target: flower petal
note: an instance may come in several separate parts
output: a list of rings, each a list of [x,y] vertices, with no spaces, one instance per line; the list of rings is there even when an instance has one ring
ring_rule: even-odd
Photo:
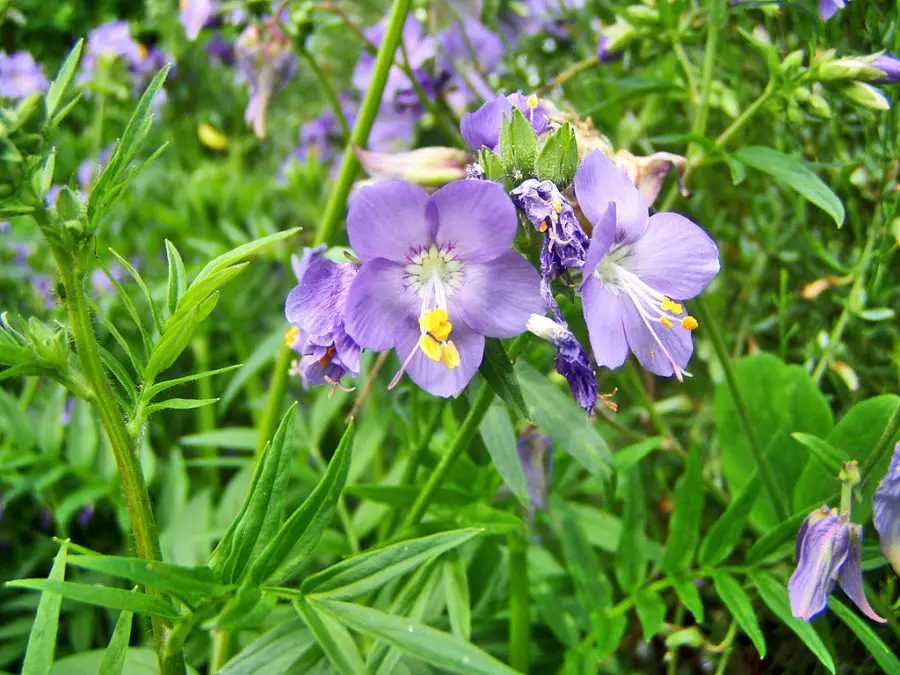
[[[605,288],[597,278],[589,277],[582,286],[583,308],[594,358],[598,365],[614,369],[620,367],[627,357],[628,349],[619,298]]]
[[[351,198],[347,222],[348,234],[351,246],[362,261],[367,262],[376,258],[383,258],[400,263],[405,262],[410,251],[429,247],[432,241],[426,210],[428,195],[422,188],[399,180],[387,180],[363,187]]]
[[[881,623],[886,623],[886,619],[878,615],[871,607],[866,597],[863,585],[860,557],[862,534],[862,525],[851,525],[855,534],[855,542],[850,545],[848,554],[844,563],[840,568],[838,580],[841,587],[863,613],[872,620]]]
[[[503,338],[513,337],[525,331],[530,314],[543,314],[546,310],[540,291],[540,278],[536,270],[516,252],[509,250],[487,263],[466,263],[462,270],[464,277],[460,287],[449,299],[450,306],[459,314],[469,327],[485,336]]]
[[[461,259],[474,262],[485,262],[496,258],[508,250],[515,236],[518,223],[514,204],[501,185],[490,181],[476,180],[457,180],[435,191],[431,198],[436,208],[438,224],[435,240],[442,245],[451,245],[454,252]]]
[[[655,214],[650,218],[647,233],[632,245],[629,256],[624,261],[624,266],[651,287],[675,299],[682,300],[689,299],[699,294],[720,270],[718,249],[715,243],[703,229],[688,219],[676,213],[665,212]]]
[[[582,274],[584,280],[582,286],[592,274],[599,263],[608,252],[615,240],[616,232],[616,217],[617,211],[615,203],[611,203],[601,218],[594,225],[590,243],[586,254]]]
[[[319,258],[312,261],[304,272],[301,282],[289,293],[285,308],[285,314],[288,321],[305,331],[315,335],[323,335],[334,332],[337,324],[343,315],[348,288],[357,273],[356,265],[348,264],[339,264],[326,259]]]
[[[888,471],[876,490],[873,499],[873,523],[879,535],[882,553],[891,563],[895,571],[900,575],[900,442],[895,447]]]
[[[453,329],[450,337],[459,353],[460,365],[453,369],[446,367],[441,361],[435,362],[425,356],[421,349],[416,349],[421,333],[417,322],[409,319],[401,329],[398,336],[397,353],[401,362],[405,363],[413,349],[417,350],[407,364],[407,373],[418,386],[436,396],[451,397],[463,391],[478,369],[482,361],[484,348],[484,337],[470,328],[461,320],[457,320],[451,315]]]
[[[396,346],[398,325],[408,320],[416,321],[418,306],[415,294],[407,287],[403,269],[399,264],[378,257],[363,266],[351,285],[348,294],[345,313],[345,330],[362,347],[376,351],[382,351]]]
[[[464,114],[461,119],[460,129],[463,137],[476,153],[483,147],[494,151],[498,145],[504,116],[511,113],[512,106],[506,98],[499,97],[482,105],[478,110]]]
[[[579,168],[574,179],[575,191],[580,207],[593,226],[599,224],[606,214],[609,204],[614,203],[616,207],[616,241],[620,243],[625,242],[633,242],[642,236],[647,227],[648,215],[648,206],[637,188],[625,172],[620,169],[600,151],[593,151],[586,155]]]
[[[797,562],[797,568],[789,580],[788,587],[791,609],[794,616],[801,619],[808,620],[825,609],[828,597],[834,588],[838,571],[848,557],[850,546],[850,527],[837,516],[828,516],[817,521],[809,526],[801,544],[801,552]]]
[[[627,342],[643,368],[657,375],[668,377],[683,371],[691,357],[693,349],[691,333],[677,324],[670,328],[666,328],[660,324],[642,317],[632,301],[624,296],[620,296],[620,303]]]

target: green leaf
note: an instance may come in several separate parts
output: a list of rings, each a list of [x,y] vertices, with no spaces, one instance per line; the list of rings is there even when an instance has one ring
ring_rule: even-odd
[[[245,260],[260,250],[270,245],[287,239],[299,232],[301,228],[293,228],[263,237],[239,246],[207,263],[194,280],[190,286],[195,286],[201,281],[232,266]]]
[[[697,623],[704,623],[704,610],[701,597],[696,586],[690,579],[680,578],[671,578],[673,587],[682,603],[694,617]]]
[[[93,465],[99,445],[99,435],[93,407],[83,400],[77,399],[72,404],[71,418],[66,436],[66,458],[71,465],[85,470]]]
[[[169,317],[165,327],[167,331],[174,325],[180,322],[197,306],[203,303],[220,288],[243,272],[249,263],[241,263],[226,268],[191,285],[180,298],[178,308],[175,314]]]
[[[313,651],[317,641],[312,633],[297,617],[289,621],[278,624],[251,643],[227,663],[218,675],[257,675],[268,672],[277,673],[308,672],[298,668],[298,662]]]
[[[535,132],[531,124],[519,109],[513,107],[511,115],[504,117],[500,137],[500,158],[506,173],[521,173],[525,178],[534,175],[534,165],[537,152],[538,142]]]
[[[535,424],[551,438],[557,446],[563,448],[585,467],[592,474],[606,477],[610,476],[610,466],[612,455],[606,442],[568,393],[564,393],[545,376],[521,360],[516,366],[526,403],[532,411]]]
[[[654,637],[661,627],[665,618],[666,605],[657,592],[639,588],[633,594],[634,605],[642,628],[644,640],[649,641]]]
[[[283,344],[285,332],[283,325],[279,325],[266,337],[260,340],[255,348],[241,368],[230,381],[222,395],[219,407],[220,414],[225,412],[233,400],[249,379],[273,360],[279,348]]]
[[[713,570],[712,577],[716,592],[743,631],[753,643],[762,660],[766,655],[766,647],[765,640],[749,597],[735,578],[721,570]]]
[[[647,559],[644,524],[645,520],[644,493],[639,471],[635,468],[626,475],[621,477],[623,481],[624,503],[622,522],[623,535],[620,540],[614,563],[616,577],[623,590],[629,591],[643,584],[646,577],[646,563]]]
[[[515,671],[476,647],[455,637],[419,623],[373,609],[339,601],[325,600],[315,603],[342,623],[375,639],[383,640],[407,654],[446,671],[469,675],[514,675]]]
[[[73,78],[83,47],[83,39],[79,39],[67,55],[56,76],[49,86],[45,99],[46,119],[52,126],[60,121],[53,119],[61,101]]]
[[[781,547],[787,542],[793,540],[802,523],[809,514],[805,511],[794,513],[787,519],[758,539],[749,550],[746,560],[747,565],[754,565],[766,561],[770,555]],[[792,554],[795,547],[791,546],[789,550]]]
[[[29,637],[22,668],[22,675],[45,675],[49,673],[53,661],[62,596],[48,589],[41,597]],[[64,579],[67,554],[67,543],[63,543],[55,558],[47,581],[62,583]]]
[[[576,595],[582,607],[588,612],[598,609],[606,608],[610,603],[611,595],[609,582],[597,562],[596,555],[589,545],[588,540],[576,511],[568,503],[560,502],[555,510],[561,517],[561,524],[559,530],[562,541],[564,559],[575,587]]]
[[[273,535],[252,566],[249,577],[257,582],[264,581],[273,584],[279,584],[291,578],[298,571],[321,538],[332,519],[348,476],[352,453],[352,440],[355,426],[351,423],[345,431],[324,475],[312,492],[303,503]]]
[[[170,315],[173,315],[177,310],[179,300],[186,290],[186,275],[183,261],[179,253],[173,244],[167,238],[165,241],[168,263],[167,306]]]
[[[355,555],[305,579],[300,588],[304,594],[340,599],[357,597],[383,586],[390,580],[422,565],[445,552],[458,547],[481,533],[479,529],[464,529],[403,541],[378,549]]]
[[[668,538],[661,566],[672,575],[686,569],[690,566],[700,538],[700,528],[705,492],[703,481],[700,452],[698,445],[693,445],[688,455],[684,476],[680,479],[675,496],[675,509],[670,521]]]
[[[485,178],[494,181],[501,181],[505,176],[505,171],[499,157],[493,152],[483,147],[478,154],[479,163],[485,170]]]
[[[467,642],[471,640],[471,614],[469,585],[465,565],[458,551],[449,551],[443,562],[442,577],[445,601],[452,632],[457,637]]]
[[[307,598],[301,598],[292,604],[309,629],[333,666],[342,675],[364,675],[366,671],[358,646],[346,628],[329,613],[323,612],[319,603]]]
[[[526,510],[531,509],[528,484],[519,454],[516,436],[505,406],[497,401],[493,401],[479,428],[481,436],[494,466],[515,497]]]
[[[835,673],[835,665],[832,657],[825,644],[809,622],[799,620],[793,617],[790,609],[787,590],[784,584],[778,581],[771,573],[762,570],[754,569],[749,572],[750,578],[763,601],[775,615],[803,641],[829,672]]]
[[[230,631],[257,628],[272,611],[277,603],[277,597],[273,595],[263,594],[260,587],[246,583],[239,587],[236,594],[227,601],[222,609],[212,622],[215,629]]]
[[[7,582],[6,587],[18,588],[55,593],[67,599],[116,610],[127,610],[171,620],[176,620],[181,618],[177,610],[169,603],[159,598],[141,593],[96,585],[47,579],[23,579]]]
[[[622,474],[627,473],[632,467],[636,465],[652,452],[662,446],[665,436],[653,436],[622,448],[613,454],[612,459],[612,466],[616,473]]]
[[[562,190],[571,182],[574,177],[578,164],[579,156],[574,131],[569,123],[566,123],[547,137],[535,161],[535,174],[539,179],[552,181]]]
[[[493,338],[488,338],[485,342],[484,356],[479,370],[485,380],[495,392],[517,415],[526,420],[531,420],[531,415],[525,401],[521,387],[512,364],[507,355],[500,340]]]
[[[813,458],[820,462],[823,468],[833,476],[837,476],[841,469],[843,463],[849,460],[846,454],[826,441],[813,435],[800,432],[790,434],[792,437],[806,447],[810,452]]]
[[[133,617],[133,612],[129,610],[122,610],[118,618],[111,638],[105,653],[98,672],[104,675],[121,675],[125,663],[126,655],[130,639]]]
[[[148,389],[146,396],[147,400],[151,400],[160,393],[173,387],[225,373],[230,372],[242,367],[242,364],[235,364],[230,366],[188,375],[174,379],[158,382]]]
[[[197,399],[172,398],[164,400],[146,407],[145,412],[145,416],[149,417],[150,415],[163,410],[185,410],[194,409],[214,404],[218,402],[219,398]]]
[[[763,146],[746,146],[733,153],[738,160],[751,167],[770,175],[780,183],[797,191],[805,198],[829,214],[834,220],[838,227],[842,227],[845,217],[845,210],[841,201],[827,185],[800,160],[771,148]]]
[[[886,645],[868,623],[860,618],[856,613],[832,595],[828,601],[828,608],[853,631],[885,673],[892,675],[900,675],[900,662],[890,647]]]
[[[227,427],[212,431],[188,435],[180,438],[179,442],[183,445],[189,447],[214,447],[238,450],[254,451],[257,446],[259,433],[256,429],[240,427]]]
[[[725,511],[708,530],[701,543],[698,556],[698,562],[701,567],[714,567],[725,560],[740,540],[749,519],[750,513],[760,493],[760,481],[754,470],[753,476],[739,496],[730,503]]]
[[[266,447],[257,465],[249,488],[239,513],[210,557],[210,566],[225,583],[233,583],[242,578],[254,553],[269,545],[283,518],[284,500],[290,474],[289,470],[297,441],[294,423],[295,403],[284,416],[274,438]]]

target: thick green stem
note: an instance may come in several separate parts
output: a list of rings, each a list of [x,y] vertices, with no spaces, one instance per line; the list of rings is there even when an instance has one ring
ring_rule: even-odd
[[[292,352],[286,344],[282,344],[276,356],[273,373],[265,408],[259,430],[256,452],[257,460],[261,457],[267,443],[274,434],[281,419],[284,397],[287,391],[289,368]]]
[[[358,163],[354,147],[366,147],[369,135],[379,109],[383,92],[389,72],[394,62],[394,57],[401,38],[403,27],[411,5],[411,0],[394,0],[383,39],[377,54],[370,83],[348,143],[345,149],[336,182],[326,207],[316,235],[316,245],[330,242],[342,214],[358,169]]]
[[[727,384],[733,400],[740,424],[746,437],[761,479],[779,519],[784,521],[789,514],[783,497],[779,489],[772,469],[767,462],[753,426],[750,421],[748,408],[738,385],[732,366],[728,351],[718,326],[705,304],[703,297],[699,297],[694,301],[702,324],[706,327],[723,370]]]
[[[530,620],[530,594],[527,561],[527,542],[521,529],[508,534],[509,570],[509,614],[509,660],[511,667],[523,673],[528,673],[530,662],[531,627]]]

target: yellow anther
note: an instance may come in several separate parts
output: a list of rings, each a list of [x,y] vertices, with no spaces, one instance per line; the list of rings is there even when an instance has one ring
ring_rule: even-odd
[[[425,355],[433,361],[437,362],[441,360],[441,345],[428,334],[422,334],[419,339],[419,345]]]
[[[299,336],[299,328],[293,327],[286,332],[284,339],[286,346],[291,347]]]
[[[667,316],[664,315],[660,316],[660,321],[666,328],[670,329],[674,326],[672,322]]]
[[[454,369],[460,365],[460,357],[457,349],[452,341],[448,341],[441,346],[441,360],[448,369]]]
[[[142,62],[147,57],[148,51],[147,47],[144,45],[139,43],[138,48],[139,56]]]
[[[546,232],[549,226],[546,222],[541,222],[541,223],[538,227],[538,231],[542,233]]]
[[[663,296],[662,307],[663,311],[670,311],[676,314],[681,314],[684,310],[682,305],[673,301],[667,296]]]
[[[536,94],[531,94],[527,99],[527,105],[531,108],[535,108],[539,105],[539,100]]]
[[[441,309],[433,309],[419,319],[420,326],[438,342],[443,342],[447,340],[452,330],[452,325],[445,310]]]
[[[562,209],[562,201],[558,198],[553,198],[551,201],[551,205],[554,210],[557,214],[561,213]]]
[[[699,322],[692,316],[688,315],[683,319],[681,324],[683,328],[689,331],[693,331],[699,326]]]

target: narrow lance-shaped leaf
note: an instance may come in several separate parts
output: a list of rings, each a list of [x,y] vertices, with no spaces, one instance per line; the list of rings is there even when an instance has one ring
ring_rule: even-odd
[[[82,51],[83,43],[83,39],[79,39],[69,53],[60,68],[56,76],[49,86],[45,99],[46,118],[49,122],[53,123],[57,120],[53,120],[55,114],[63,97],[71,82]]]
[[[490,407],[479,428],[480,434],[491,457],[492,463],[511,491],[525,509],[531,509],[527,480],[519,454],[516,436],[508,414],[504,406],[496,400]]]
[[[885,673],[892,675],[900,675],[900,661],[889,646],[884,642],[870,625],[844,604],[836,598],[830,597],[828,603],[829,609],[853,631]]]
[[[750,638],[761,658],[765,658],[766,652],[765,640],[749,597],[734,577],[722,571],[715,570],[712,576],[716,592],[745,634]]]
[[[172,620],[180,619],[178,611],[169,603],[157,597],[136,592],[90,584],[62,581],[51,579],[24,579],[8,582],[7,587],[20,588],[55,593],[67,599],[116,610],[127,610]]]
[[[751,511],[760,493],[760,480],[754,470],[753,476],[741,494],[731,502],[725,511],[708,530],[701,543],[698,556],[698,560],[701,567],[713,567],[725,560],[740,540],[749,519]]]
[[[306,598],[302,598],[294,603],[294,607],[314,636],[330,662],[340,675],[365,675],[366,669],[357,645],[347,629],[329,613],[322,612],[318,603]]]
[[[836,476],[840,471],[844,463],[850,459],[844,452],[822,439],[814,435],[800,432],[790,434],[792,437],[803,445],[809,450],[811,455],[831,474]]]
[[[167,306],[170,316],[176,312],[179,300],[186,290],[186,275],[183,261],[179,253],[173,244],[167,239],[165,242],[168,264],[167,301]]]
[[[129,643],[133,617],[133,612],[129,610],[122,610],[117,620],[112,636],[105,652],[98,672],[104,675],[120,675],[124,666],[127,650]]]
[[[245,260],[258,251],[270,245],[287,239],[299,232],[301,228],[293,228],[266,236],[239,246],[209,262],[200,272],[191,284],[195,285],[207,277]]]
[[[526,420],[532,419],[519,382],[511,362],[499,339],[489,338],[485,342],[484,356],[479,371],[498,396],[520,417]]]
[[[49,590],[42,594],[29,637],[28,644],[22,668],[22,675],[45,675],[50,672],[54,654],[62,596]],[[67,544],[63,543],[54,560],[48,579],[55,582],[60,582],[64,581],[67,553]]]
[[[450,551],[443,562],[442,578],[446,604],[451,627],[453,634],[465,641],[470,641],[471,635],[471,619],[470,596],[468,581],[465,565],[458,551]]]
[[[699,534],[705,493],[704,489],[699,446],[694,445],[689,452],[683,476],[679,482],[675,496],[675,509],[670,521],[668,537],[662,563],[663,568],[671,574],[688,569],[699,541]]]

